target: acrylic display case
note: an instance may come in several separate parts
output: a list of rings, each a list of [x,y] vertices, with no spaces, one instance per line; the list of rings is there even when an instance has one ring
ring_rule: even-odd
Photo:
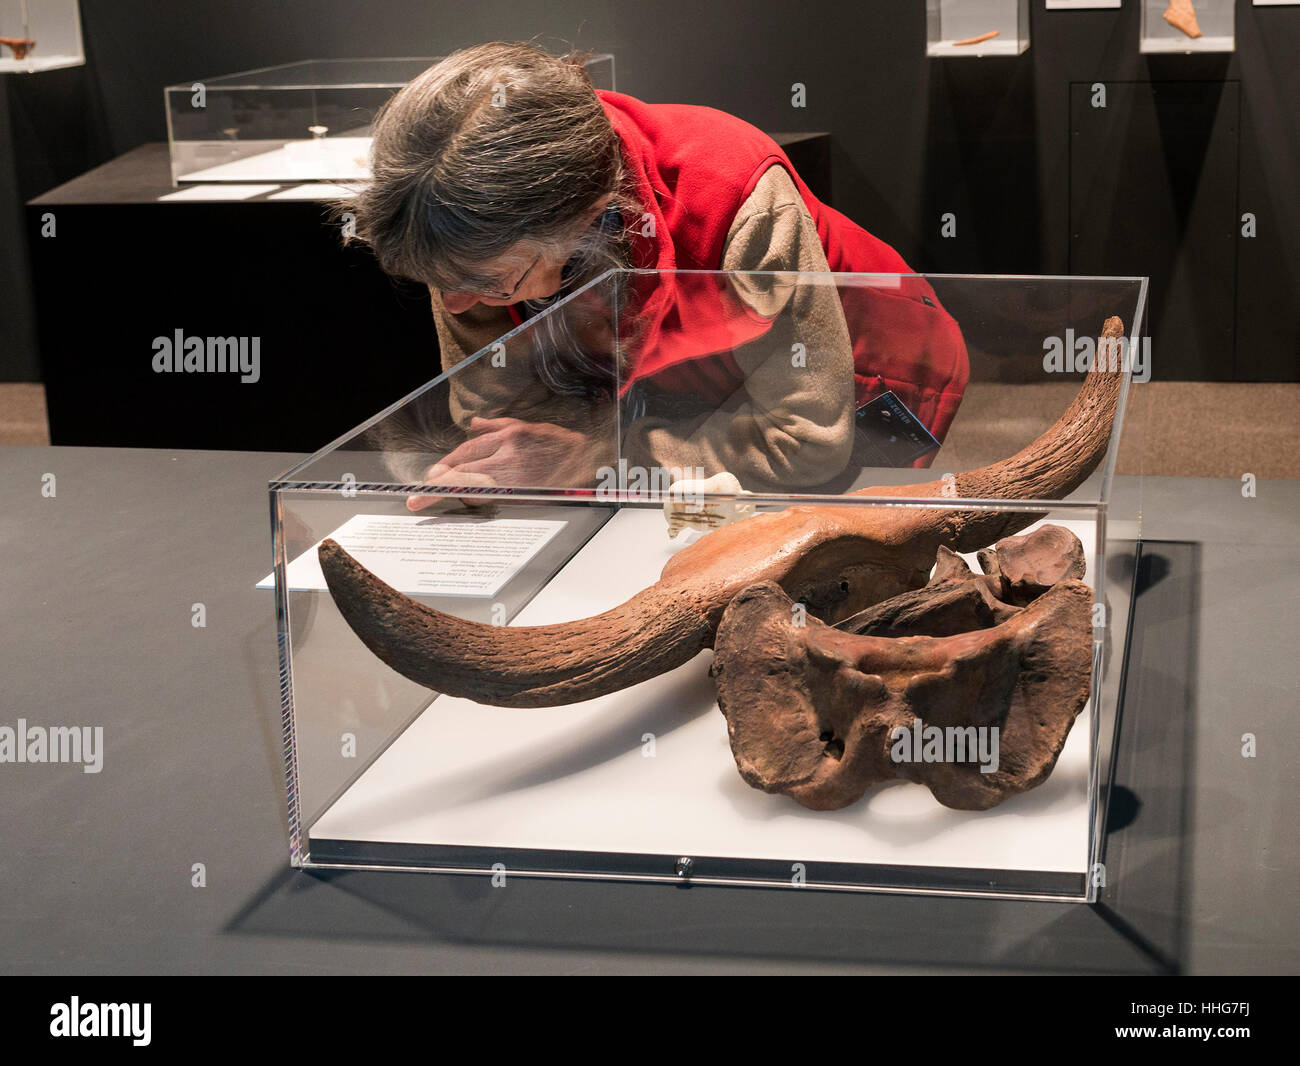
[[[368,178],[369,127],[377,110],[396,92],[440,59],[436,57],[310,60],[170,86],[164,90],[173,182],[295,182],[364,180]],[[596,89],[614,89],[614,56],[604,54],[591,56],[584,65]]]
[[[1167,0],[1141,0],[1140,53],[1153,53],[1232,52],[1235,48],[1235,0],[1191,0],[1190,5],[1194,13],[1194,23],[1185,22],[1186,12],[1178,10]],[[1166,19],[1166,11],[1174,21]]]
[[[0,72],[23,72],[30,73],[81,65],[85,62],[80,23],[78,0],[0,0],[0,36],[13,43],[0,44]]]
[[[304,868],[374,868],[918,892],[1081,901],[1096,899],[1140,517],[1140,477],[1127,477],[1121,503],[1113,491],[1129,381],[1149,371],[1137,343],[1145,312],[1146,279],[611,271],[568,295],[270,483],[276,589],[291,863]],[[1083,544],[1094,627],[1077,633],[1089,694],[1050,778],[988,810],[950,810],[919,783],[886,781],[841,810],[808,810],[787,796],[752,789],[736,769],[706,650],[630,686],[562,706],[503,706],[435,692],[391,669],[356,636],[325,584],[315,547],[331,536],[391,586],[449,617],[494,627],[491,639],[512,656],[511,628],[584,620],[615,608],[657,581],[667,562],[715,534],[689,528],[670,538],[665,513],[676,481],[729,471],[745,491],[694,488],[677,514],[745,506],[758,516],[829,504],[863,518],[970,520],[1014,513],[1071,529]],[[1083,355],[1110,316],[1122,319],[1126,353],[1112,366],[1117,408],[1111,433],[1095,435],[1096,468],[1062,499],[967,498],[898,486],[959,483],[955,476],[1014,455],[1054,424],[1081,387]],[[650,616],[619,647],[665,638]],[[878,419],[885,391],[906,405]],[[614,621],[584,628],[597,647]]]
[[[927,0],[927,55],[933,57],[972,57],[1021,54],[1028,49],[1030,41],[1029,0]]]

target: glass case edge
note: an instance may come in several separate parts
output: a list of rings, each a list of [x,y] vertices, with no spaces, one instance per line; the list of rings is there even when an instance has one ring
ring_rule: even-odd
[[[233,72],[226,74],[212,76],[205,78],[192,79],[191,84],[196,81],[206,84],[225,78],[237,77],[248,74],[262,73],[266,71],[300,66],[319,61],[314,59],[305,59],[285,63],[269,65],[265,67]],[[164,87],[164,92],[179,91],[184,91],[187,87],[183,82]]]
[[[1119,652],[1118,667],[1120,672],[1116,687],[1114,718],[1111,725],[1110,752],[1105,774],[1105,789],[1098,788],[1090,813],[1090,838],[1089,875],[1085,884],[1088,904],[1099,902],[1101,894],[1092,874],[1099,866],[1104,870],[1107,838],[1106,833],[1110,798],[1118,759],[1119,739],[1124,711],[1132,638],[1137,605],[1137,588],[1142,552],[1141,539],[1135,542],[1132,572],[1128,579],[1128,605],[1123,645]],[[1096,746],[1093,746],[1093,757],[1090,761],[1090,777],[1094,774],[1101,775]],[[1100,741],[1100,715],[1094,714],[1093,718],[1097,725],[1096,742]],[[1095,655],[1099,658],[1102,653],[1100,648],[1095,647]]]
[[[313,63],[390,62],[424,61],[431,65],[446,57],[432,56],[344,56],[340,57],[317,57],[237,71],[193,80],[202,82],[206,85],[217,83],[217,88],[230,92],[309,88],[299,85],[227,86],[219,84],[222,80],[309,65]],[[327,87],[332,88],[377,88],[398,87],[406,83],[392,82],[351,84]],[[609,59],[612,75],[614,72],[615,56],[611,53],[592,53],[590,60]],[[188,91],[191,83],[175,83],[164,87],[164,94],[174,91]]]
[[[295,742],[296,734],[293,699],[292,658],[285,548],[283,536],[283,515],[278,491],[271,489],[268,494],[271,514],[273,558],[281,714],[281,734],[284,763],[288,835],[291,866],[301,867],[307,858],[303,851],[300,800],[301,794]]]
[[[1076,894],[1062,894],[905,886],[887,886],[837,882],[808,881],[797,888],[788,881],[771,879],[701,876],[685,879],[669,874],[598,872],[576,872],[511,868],[508,873],[512,876],[541,879],[630,882],[634,883],[703,886],[851,892],[891,895],[913,895],[1077,904],[1090,902],[1087,892]],[[362,863],[314,859],[307,853],[299,865],[301,869],[443,874],[477,877],[492,877],[496,871],[488,868]]]

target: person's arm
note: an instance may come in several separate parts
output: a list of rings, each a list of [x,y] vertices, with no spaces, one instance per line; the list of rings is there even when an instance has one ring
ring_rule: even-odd
[[[600,404],[550,389],[540,377],[533,348],[539,339],[527,334],[495,351],[490,347],[516,326],[506,308],[479,304],[460,314],[448,313],[437,290],[429,289],[444,371],[451,370],[476,351],[490,349],[471,364],[454,370],[445,385],[409,405],[376,428],[390,469],[408,481],[465,485],[519,485],[543,487],[590,487],[601,467],[615,462],[616,406],[611,402]],[[433,497],[417,497],[408,502],[415,510]]]
[[[485,373],[478,364],[453,375],[445,388],[446,404],[436,388],[404,406],[367,431],[370,444],[383,452],[385,464],[392,476],[408,484],[425,480],[432,461],[461,443],[473,417],[492,417],[500,412],[511,387],[505,372]],[[506,308],[479,305],[458,316],[447,312],[437,291],[430,288],[430,299],[440,350],[441,371],[449,370],[514,327]],[[447,416],[448,406],[451,414],[450,425]]]
[[[503,414],[512,406],[517,406],[528,387],[536,385],[536,380],[525,360],[492,361],[489,357],[461,370],[450,378],[450,404],[453,421],[466,430],[473,417],[490,418]],[[507,308],[479,303],[459,315],[447,311],[437,290],[430,287],[431,302],[440,349],[442,371],[447,371],[474,353],[490,345],[516,326]]]
[[[757,313],[774,321],[762,338],[735,351],[734,359],[745,376],[745,395],[724,409],[682,423],[649,416],[631,426],[623,444],[630,463],[650,467],[702,468],[710,474],[724,469],[736,475],[747,488],[772,490],[810,488],[842,472],[853,446],[854,390],[852,347],[836,287],[831,284],[792,284],[767,278],[742,276],[733,281],[739,296]],[[721,267],[731,271],[830,271],[815,224],[786,169],[775,165],[764,174],[731,225]],[[794,345],[803,345],[807,365],[795,366]]]

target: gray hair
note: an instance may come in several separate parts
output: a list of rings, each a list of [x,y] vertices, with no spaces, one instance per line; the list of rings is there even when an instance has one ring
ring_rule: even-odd
[[[521,242],[534,253],[567,261],[566,288],[609,268],[627,265],[627,240],[623,227],[596,226],[579,233],[580,222],[606,195],[617,212],[635,202],[623,190],[624,177],[619,140],[577,56],[557,58],[529,45],[497,42],[460,50],[424,72],[388,101],[373,122],[372,180],[359,188],[353,198],[332,205],[335,217],[352,212],[355,238],[371,246],[383,271],[419,281],[442,291],[492,289],[500,280],[480,273],[480,266]]]

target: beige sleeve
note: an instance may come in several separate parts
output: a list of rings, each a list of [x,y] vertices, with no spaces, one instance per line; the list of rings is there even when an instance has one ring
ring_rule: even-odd
[[[394,477],[406,483],[420,482],[430,464],[463,441],[472,416],[494,417],[518,401],[530,382],[535,388],[536,381],[520,382],[527,361],[516,359],[493,365],[490,360],[480,358],[479,362],[452,375],[447,386],[436,386],[371,428],[366,435],[371,445],[384,453],[385,465]],[[440,347],[441,371],[448,370],[511,330],[514,324],[505,308],[479,304],[459,316],[447,312],[437,291],[430,288],[431,305]]]
[[[850,456],[853,442],[854,393],[852,348],[837,290],[833,284],[792,285],[789,280],[743,274],[732,282],[739,296],[755,311],[774,320],[769,331],[733,354],[745,378],[744,393],[714,412],[682,422],[647,417],[629,427],[623,444],[630,463],[646,466],[701,467],[708,476],[721,470],[733,472],[747,488],[772,491],[813,487],[841,473]],[[775,165],[766,172],[736,216],[727,236],[722,265],[728,271],[830,271],[816,226],[787,170]]]
[[[516,359],[494,364],[491,360],[482,360],[452,376],[450,380],[450,404],[453,421],[464,429],[473,417],[493,418],[519,402],[520,394],[535,380],[522,361]],[[431,303],[440,347],[442,371],[447,371],[470,355],[493,343],[516,326],[506,308],[478,304],[461,314],[453,315],[444,308],[439,291],[430,288]]]

